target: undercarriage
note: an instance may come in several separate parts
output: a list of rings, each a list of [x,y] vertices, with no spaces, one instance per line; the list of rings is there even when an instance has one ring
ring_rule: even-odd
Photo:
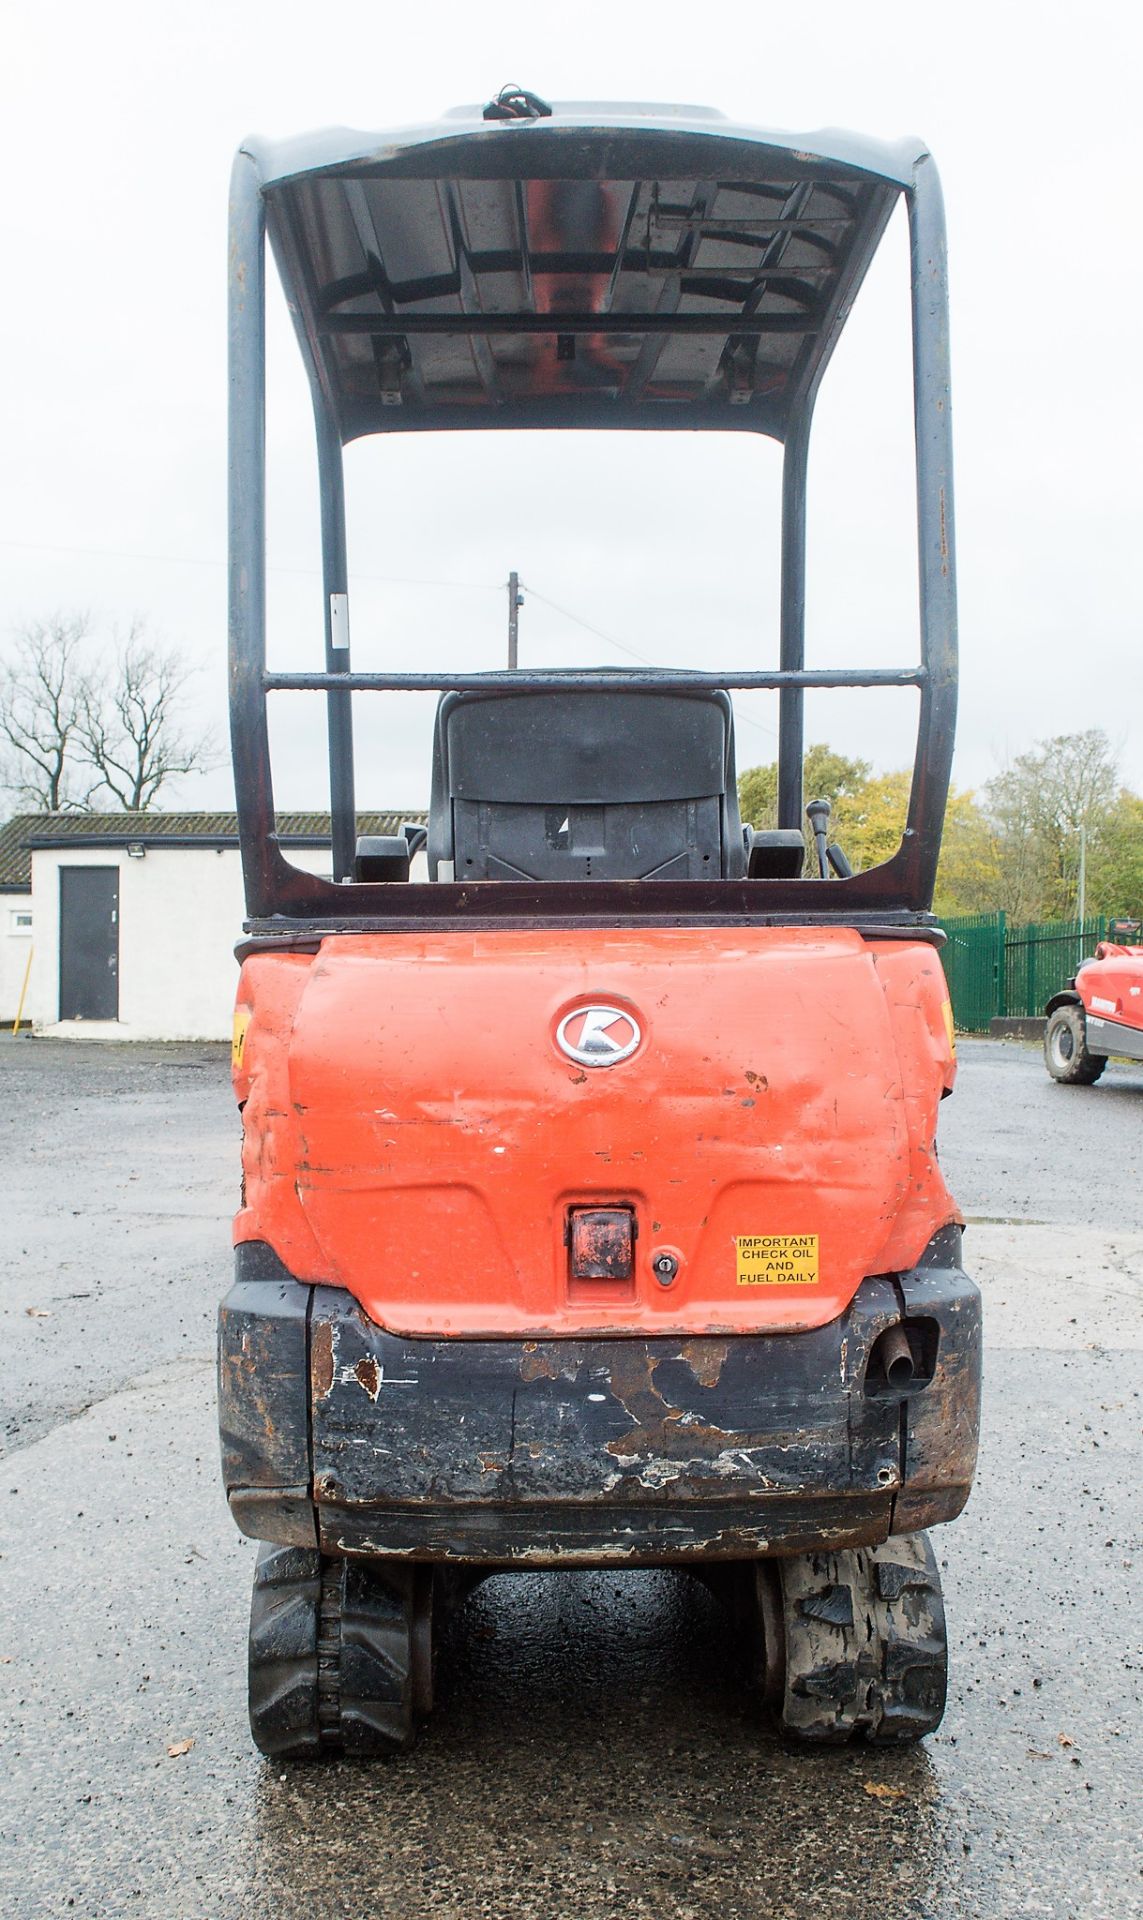
[[[339,1289],[299,1285],[264,1244],[245,1244],[221,1318],[220,1398],[227,1493],[236,1523],[262,1542],[251,1623],[251,1711],[256,1741],[267,1753],[370,1752],[407,1744],[431,1703],[434,1626],[487,1574],[515,1567],[676,1566],[693,1569],[730,1607],[762,1698],[790,1737],[809,1740],[914,1739],[940,1721],[946,1655],[938,1574],[923,1528],[956,1517],[968,1495],[975,1458],[980,1382],[979,1293],[959,1268],[959,1230],[939,1233],[915,1270],[867,1279],[842,1317],[806,1333],[653,1340],[424,1341],[383,1332]]]

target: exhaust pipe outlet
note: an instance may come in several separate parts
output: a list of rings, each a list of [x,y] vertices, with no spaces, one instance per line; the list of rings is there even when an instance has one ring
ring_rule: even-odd
[[[903,1392],[913,1385],[916,1371],[911,1344],[903,1326],[896,1325],[886,1330],[876,1341],[870,1357],[870,1363],[891,1392]]]

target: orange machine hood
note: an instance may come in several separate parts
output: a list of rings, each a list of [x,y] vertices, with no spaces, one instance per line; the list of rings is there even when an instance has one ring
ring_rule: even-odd
[[[850,928],[639,929],[333,935],[315,956],[263,953],[246,960],[239,990],[235,1082],[245,1115],[244,1188],[236,1238],[267,1240],[298,1279],[343,1285],[384,1328],[421,1336],[744,1332],[817,1326],[842,1311],[864,1276],[914,1265],[935,1231],[958,1216],[935,1163],[936,1110],[955,1073],[945,985],[935,948],[918,940],[866,940]],[[627,1282],[571,1280],[568,1226],[576,1209],[628,1209],[634,1235],[633,1273]]]

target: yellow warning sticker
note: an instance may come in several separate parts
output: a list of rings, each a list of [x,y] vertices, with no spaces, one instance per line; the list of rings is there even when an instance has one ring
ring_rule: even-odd
[[[231,1056],[232,1070],[236,1070],[242,1066],[247,1033],[251,1020],[251,1012],[247,1009],[237,1009],[234,1015],[232,1039],[232,1051]]]
[[[805,1235],[753,1235],[736,1237],[737,1285],[742,1286],[775,1285],[813,1285],[819,1279],[819,1239],[817,1234]]]

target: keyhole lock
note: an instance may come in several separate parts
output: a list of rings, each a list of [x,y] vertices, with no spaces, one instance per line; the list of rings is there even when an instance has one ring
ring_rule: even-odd
[[[678,1257],[672,1253],[664,1251],[653,1256],[652,1267],[656,1278],[661,1286],[668,1287],[674,1282],[679,1266]]]

